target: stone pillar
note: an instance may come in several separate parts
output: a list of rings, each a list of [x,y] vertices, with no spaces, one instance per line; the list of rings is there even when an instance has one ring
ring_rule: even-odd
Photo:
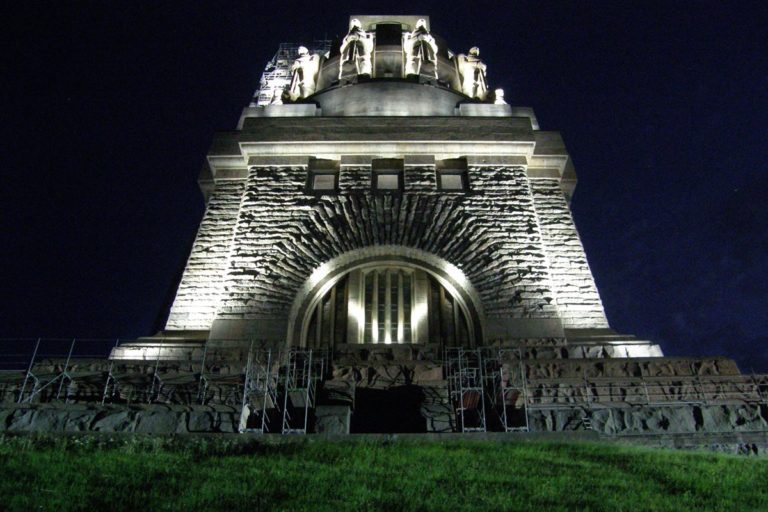
[[[347,341],[349,344],[362,343],[364,338],[364,298],[362,278],[362,274],[359,270],[350,273],[348,284],[348,301],[347,308],[348,312],[347,325]]]
[[[422,271],[415,271],[413,280],[414,298],[411,316],[412,336],[415,343],[429,343],[428,312],[428,295],[429,281],[426,273]]]

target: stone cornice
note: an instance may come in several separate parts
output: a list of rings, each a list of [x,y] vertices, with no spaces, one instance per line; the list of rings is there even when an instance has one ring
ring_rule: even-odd
[[[570,196],[576,183],[576,177],[571,160],[559,133],[534,130],[529,119],[524,117],[512,118],[424,118],[366,117],[362,118],[257,118],[247,119],[243,131],[218,133],[208,154],[208,166],[210,174],[202,180],[244,179],[250,166],[302,166],[311,157],[357,162],[372,155],[382,158],[435,159],[466,157],[471,165],[481,166],[512,165],[524,166],[531,179],[559,179],[565,194]]]

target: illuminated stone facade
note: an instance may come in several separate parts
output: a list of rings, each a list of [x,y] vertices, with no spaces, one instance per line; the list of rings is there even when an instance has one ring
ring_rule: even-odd
[[[594,430],[608,435],[768,431],[768,376],[743,376],[733,361],[723,358],[665,358],[657,344],[614,332],[610,328],[568,205],[577,177],[559,133],[540,130],[532,109],[507,105],[502,90],[490,86],[478,48],[454,54],[424,16],[352,16],[346,34],[334,42],[315,42],[313,51],[295,44],[282,44],[234,131],[217,134],[199,178],[207,206],[163,333],[115,346],[109,361],[42,361],[30,366],[25,378],[0,384],[0,396],[22,404],[2,411],[8,430],[95,430],[145,432],[232,432],[283,433],[545,431]],[[60,399],[62,394],[81,409],[36,404]],[[54,375],[63,385],[43,385],[37,375]]]
[[[463,305],[474,320],[473,346],[535,338],[563,338],[582,329],[608,329],[608,323],[568,206],[568,198],[575,185],[575,174],[559,133],[541,131],[532,110],[486,99],[485,70],[476,48],[468,56],[455,54],[439,44],[428,72],[407,77],[411,57],[397,47],[391,33],[396,25],[410,45],[419,19],[421,31],[430,30],[428,17],[352,17],[350,36],[375,41],[370,77],[349,68],[339,77],[339,62],[347,57],[336,49],[312,59],[317,77],[304,75],[314,93],[308,98],[245,109],[237,131],[220,134],[214,142],[200,181],[208,193],[208,206],[167,323],[168,332],[207,331],[212,339],[251,338],[302,345],[306,336],[296,311],[308,314],[297,294],[313,274],[321,284],[330,261],[352,251],[384,246],[421,251],[436,260],[436,266],[451,266],[477,300]],[[376,189],[377,165],[382,162],[399,169],[399,182],[393,190]],[[466,95],[468,66],[475,70],[482,94],[474,99]],[[331,174],[331,190],[314,190],[311,182],[317,171]],[[440,182],[447,165],[455,176],[453,189]],[[309,57],[306,52],[297,56],[294,74]],[[659,355],[658,347],[647,344],[645,355]]]

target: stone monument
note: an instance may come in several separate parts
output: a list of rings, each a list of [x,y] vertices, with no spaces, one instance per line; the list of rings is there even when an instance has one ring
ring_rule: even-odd
[[[372,73],[372,64],[371,57],[373,46],[373,36],[365,31],[362,27],[361,22],[357,19],[351,19],[349,31],[343,40],[340,49],[342,59],[339,65],[339,78],[350,72],[346,69],[351,67],[354,74],[370,77]]]
[[[403,38],[403,49],[405,56],[405,76],[418,76],[422,74],[423,69],[427,75],[437,77],[437,67],[436,56],[438,49],[434,37],[431,36],[426,26],[426,20],[419,18],[413,31],[404,33]],[[426,72],[428,68],[430,72]]]
[[[236,130],[218,133],[203,165],[199,181],[207,205],[163,333],[116,345],[107,361],[38,361],[30,366],[34,375],[57,375],[67,386],[47,386],[37,377],[1,389],[18,404],[6,417],[8,426],[34,425],[44,403],[85,404],[76,414],[63,407],[45,409],[59,429],[283,433],[342,432],[483,432],[592,430],[608,435],[765,431],[768,425],[767,376],[743,375],[732,361],[723,357],[667,358],[656,343],[613,331],[608,321],[568,205],[577,181],[574,166],[559,132],[541,130],[532,108],[510,106],[501,88],[489,99],[485,66],[476,47],[456,55],[431,32],[428,16],[352,16],[342,41],[319,52],[283,44],[253,104],[244,109]],[[285,86],[282,105],[270,100]]]
[[[461,88],[463,93],[472,98],[485,99],[487,91],[486,76],[486,65],[479,59],[479,48],[474,47],[469,50],[468,55],[460,54],[456,58],[458,70],[461,77]]]
[[[292,79],[289,91],[289,98],[294,101],[301,98],[305,98],[314,94],[316,86],[317,75],[320,67],[320,56],[316,54],[310,55],[309,50],[303,46],[298,47],[298,57],[294,62],[291,69],[292,73]]]

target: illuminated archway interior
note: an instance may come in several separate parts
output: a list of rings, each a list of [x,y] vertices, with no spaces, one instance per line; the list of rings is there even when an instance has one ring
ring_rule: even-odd
[[[340,277],[332,286],[324,289],[322,295],[313,301],[314,305],[308,312],[309,318],[304,335],[303,345],[312,348],[327,348],[342,344],[384,344],[437,343],[443,346],[469,346],[474,342],[466,308],[436,277],[424,270],[410,266],[387,264],[353,269]]]

